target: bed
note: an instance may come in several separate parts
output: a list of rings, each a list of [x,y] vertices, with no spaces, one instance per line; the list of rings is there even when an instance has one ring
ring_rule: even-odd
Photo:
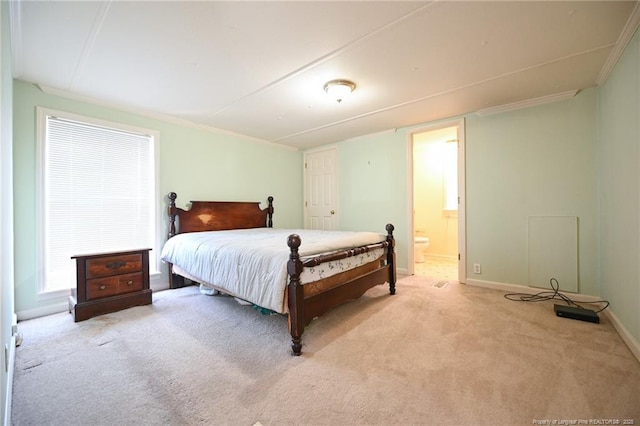
[[[189,210],[176,207],[177,193],[171,192],[168,196],[169,233],[160,258],[169,265],[170,288],[177,288],[197,282],[202,288],[227,294],[265,310],[287,315],[293,356],[302,354],[302,335],[305,327],[315,318],[343,303],[357,299],[374,286],[388,283],[390,295],[395,294],[396,274],[395,243],[392,224],[386,224],[386,233],[278,229],[273,227],[273,197],[268,197],[268,206],[262,210],[258,202],[192,201]]]

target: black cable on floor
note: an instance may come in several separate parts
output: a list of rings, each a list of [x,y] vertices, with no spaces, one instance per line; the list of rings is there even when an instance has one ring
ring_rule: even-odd
[[[595,312],[597,313],[602,311],[609,306],[609,301],[605,300],[591,301],[576,301],[565,295],[559,292],[559,284],[556,278],[550,278],[550,285],[553,291],[543,291],[535,294],[521,293],[510,293],[503,295],[506,299],[514,301],[533,302],[537,302],[555,299],[563,300],[567,305],[574,306],[579,308],[586,309],[583,305],[586,304],[594,304],[603,303],[606,305]]]

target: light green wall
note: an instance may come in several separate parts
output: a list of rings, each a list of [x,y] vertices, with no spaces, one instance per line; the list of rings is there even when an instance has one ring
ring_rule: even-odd
[[[395,228],[396,249],[399,268],[407,269],[407,235],[408,231],[407,214],[407,207],[409,203],[407,187],[407,132],[386,132],[343,142],[338,145],[338,186],[340,215],[339,220],[339,228],[343,230],[363,230],[384,233],[386,224],[391,222]]]
[[[599,108],[599,141],[600,267],[600,280],[603,288],[602,295],[611,302],[611,309],[637,341],[640,341],[640,271],[638,266],[640,258],[640,55],[640,33],[637,32],[606,82],[599,90],[598,104]]]
[[[469,278],[498,283],[528,285],[527,223],[529,215],[562,216],[579,216],[579,275],[581,293],[595,295],[600,293],[596,278],[597,251],[596,246],[596,92],[592,89],[581,92],[572,99],[490,116],[469,115],[465,118],[466,138],[467,271],[472,271],[474,263],[482,263],[482,275],[467,274]],[[339,161],[340,227],[344,229],[379,229],[385,222],[392,222],[396,228],[398,267],[407,270],[408,263],[409,197],[408,152],[410,134],[418,127],[410,127],[338,143]]]
[[[596,92],[590,88],[569,100],[488,116],[471,115],[466,119],[467,239],[467,260],[469,265],[481,263],[482,275],[468,274],[469,278],[493,282],[525,285],[529,283],[528,260],[528,216],[578,216],[579,293],[596,295],[600,292],[596,278],[597,251],[596,132]]]
[[[14,161],[15,219],[16,312],[44,309],[48,306],[65,302],[60,299],[41,300],[37,295],[36,265],[36,105],[160,131],[159,154],[159,210],[163,223],[163,235],[166,229],[166,194],[171,191],[178,193],[177,204],[182,208],[191,200],[265,201],[269,195],[274,197],[274,226],[293,228],[302,227],[302,153],[278,145],[256,142],[227,134],[179,125],[44,93],[32,85],[16,80],[14,84]],[[126,206],[123,206],[122,220],[126,220]]]

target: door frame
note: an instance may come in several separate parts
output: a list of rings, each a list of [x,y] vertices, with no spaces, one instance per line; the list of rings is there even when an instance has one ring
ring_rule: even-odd
[[[340,211],[339,206],[338,181],[339,174],[338,171],[338,153],[337,144],[332,144],[314,148],[303,151],[303,156],[302,168],[303,176],[303,227],[308,229],[310,222],[307,205],[308,187],[308,175],[306,166],[307,162],[307,158],[309,154],[313,154],[325,151],[333,151],[336,166],[335,173],[335,177],[333,181],[333,192],[335,195],[335,212],[336,210],[335,218],[336,224],[339,224],[339,215]]]
[[[408,271],[412,276],[415,272],[415,268],[414,237],[415,233],[414,212],[414,179],[413,146],[414,135],[450,127],[457,127],[458,149],[457,167],[458,181],[458,195],[459,199],[458,206],[458,278],[459,282],[464,284],[467,278],[466,265],[466,180],[465,168],[466,162],[465,133],[465,122],[464,118],[457,119],[445,121],[434,124],[413,129],[408,135],[408,147],[407,151],[408,171],[408,209],[407,213],[408,233],[407,237],[408,245]]]

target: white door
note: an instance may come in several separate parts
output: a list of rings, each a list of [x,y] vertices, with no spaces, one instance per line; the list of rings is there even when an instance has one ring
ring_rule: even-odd
[[[337,151],[335,147],[321,149],[304,153],[305,217],[304,223],[306,229],[312,229],[333,230],[337,229]]]

